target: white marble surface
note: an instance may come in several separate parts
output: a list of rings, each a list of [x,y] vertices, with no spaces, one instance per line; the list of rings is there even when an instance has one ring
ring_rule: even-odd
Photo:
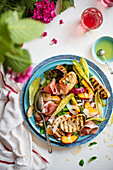
[[[47,58],[61,54],[72,54],[85,57],[92,61],[100,67],[105,73],[109,79],[112,87],[113,85],[113,76],[107,71],[107,67],[104,65],[99,63],[93,58],[91,49],[93,44],[99,37],[104,36],[109,36],[113,37],[113,7],[106,8],[101,4],[100,0],[75,0],[75,4],[76,8],[71,7],[67,10],[61,14],[55,17],[51,23],[47,25],[46,32],[48,33],[47,37],[36,39],[31,42],[24,44],[24,47],[28,49],[32,57],[32,60],[35,65]],[[92,168],[98,170],[113,170],[113,147],[109,147],[108,144],[113,144],[113,125],[105,127],[106,134],[101,133],[101,134],[90,142],[96,141],[97,145],[91,147],[92,151],[88,146],[89,143],[82,145],[82,149],[80,153],[76,155],[72,155],[72,151],[77,150],[77,147],[69,148],[65,148],[57,147],[53,146],[53,152],[50,156],[47,151],[47,144],[39,139],[33,135],[33,140],[37,143],[40,148],[40,153],[48,160],[50,164],[47,170],[69,170],[67,169],[73,170],[78,169],[91,170]],[[104,18],[103,23],[100,28],[96,30],[90,31],[84,34],[80,35],[78,28],[78,24],[80,20],[81,15],[84,9],[90,7],[95,7],[101,10]],[[50,45],[50,43],[53,38],[56,38],[59,42],[55,45]],[[79,167],[79,161],[84,158],[85,163],[83,167]],[[87,161],[93,156],[97,156],[96,160],[90,163]],[[63,18],[64,24],[59,25],[59,20]],[[106,138],[108,143],[103,142]],[[107,153],[110,156],[106,157]],[[113,63],[111,63],[112,68],[113,67]]]

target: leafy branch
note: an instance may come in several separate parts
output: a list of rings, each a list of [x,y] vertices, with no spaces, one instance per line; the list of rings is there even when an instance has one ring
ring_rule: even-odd
[[[17,12],[18,11],[7,11],[0,16],[0,45],[1,43],[0,52],[0,61],[3,65],[4,67],[5,73],[7,72],[7,68],[10,67],[13,71],[20,72],[20,73],[27,69],[30,65],[31,64],[31,60],[29,52],[26,50],[21,48],[21,44],[25,42],[31,41],[37,37],[41,36],[42,32],[43,33],[45,26],[43,23],[30,19],[29,18],[25,19],[20,18]]]

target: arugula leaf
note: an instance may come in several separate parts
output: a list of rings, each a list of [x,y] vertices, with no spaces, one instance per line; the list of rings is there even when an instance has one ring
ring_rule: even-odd
[[[13,71],[20,72],[20,73],[24,71],[25,70],[30,66],[31,62],[30,56],[28,51],[24,49],[23,50],[21,48],[20,52],[22,50],[22,56],[17,53],[18,54],[11,53],[9,52],[5,53],[5,62],[4,60],[5,64],[6,65],[12,68]]]
[[[82,158],[79,163],[80,166],[83,166],[84,164],[84,160]]]
[[[88,147],[93,146],[91,145],[96,145],[97,143],[98,142],[93,142],[89,144]]]
[[[32,40],[37,37],[41,36],[42,32],[43,33],[45,26],[43,23],[36,21],[32,19],[22,19],[20,20],[19,20],[16,22],[12,24],[10,24],[9,23],[8,28],[10,35],[10,36],[13,42],[17,44],[23,44],[21,43],[26,42]]]
[[[58,116],[67,115],[67,113],[63,111],[61,111],[56,115]]]
[[[90,158],[89,161],[90,162],[94,161],[94,160],[98,158],[95,156],[94,156]]]

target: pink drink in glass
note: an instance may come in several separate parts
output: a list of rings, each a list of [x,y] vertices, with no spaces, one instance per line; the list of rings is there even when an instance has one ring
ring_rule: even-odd
[[[103,17],[102,14],[98,9],[94,8],[87,8],[87,10],[86,8],[82,14],[81,19],[81,23],[85,29],[86,28],[88,30],[96,29],[101,25],[103,21]]]
[[[113,0],[101,0],[101,1],[105,6],[109,7],[113,7]]]

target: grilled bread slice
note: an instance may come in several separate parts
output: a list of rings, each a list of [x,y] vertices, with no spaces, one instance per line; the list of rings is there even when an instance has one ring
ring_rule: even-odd
[[[63,131],[68,133],[77,132],[78,131],[84,126],[85,122],[85,115],[83,114],[77,114],[77,115],[70,117],[60,122],[60,127],[62,130]]]
[[[61,65],[59,65],[55,68],[60,70],[66,75],[67,74],[67,70]]]
[[[52,129],[54,136],[60,138],[65,135],[65,132],[63,132],[59,125],[60,125],[60,122],[72,116],[68,115],[63,115],[58,117],[57,117],[54,121],[52,125]]]
[[[63,84],[67,85],[67,86],[69,90],[70,91],[74,86],[77,82],[77,77],[75,73],[74,72],[71,72],[67,73],[65,77],[63,77],[60,81],[59,79],[59,83],[63,83]]]
[[[95,92],[98,91],[100,96],[100,98],[101,98],[105,99],[110,97],[111,95],[107,89],[106,88],[96,76],[92,76],[90,79],[91,83],[94,88]]]

